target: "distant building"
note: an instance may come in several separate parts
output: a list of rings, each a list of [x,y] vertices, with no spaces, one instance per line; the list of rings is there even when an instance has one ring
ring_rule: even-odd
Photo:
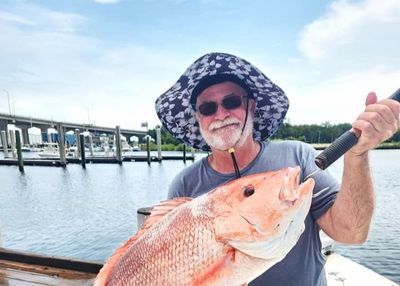
[[[76,136],[74,132],[75,131],[69,131],[65,133],[65,143],[70,146],[76,146],[77,144]]]
[[[34,127],[32,127],[28,129],[29,144],[32,145],[41,145],[43,141],[42,142],[41,132],[40,128]]]

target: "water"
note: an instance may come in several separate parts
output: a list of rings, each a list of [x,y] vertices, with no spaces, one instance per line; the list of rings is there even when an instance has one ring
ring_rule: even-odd
[[[165,161],[161,163],[153,163],[149,166],[144,162],[126,162],[121,166],[114,164],[89,164],[84,171],[80,165],[70,164],[65,169],[52,167],[33,167],[25,166],[25,174],[20,174],[16,166],[0,166],[0,243],[3,247],[43,254],[102,261],[108,257],[113,251],[135,233],[137,220],[136,213],[138,208],[152,205],[166,198],[167,188],[174,175],[191,162],[185,164],[181,161]],[[338,252],[372,269],[394,281],[400,282],[400,214],[399,210],[400,186],[399,170],[400,150],[371,151],[371,162],[376,188],[376,210],[368,241],[363,246],[336,246]],[[330,171],[340,180],[343,163],[340,160],[330,167]]]

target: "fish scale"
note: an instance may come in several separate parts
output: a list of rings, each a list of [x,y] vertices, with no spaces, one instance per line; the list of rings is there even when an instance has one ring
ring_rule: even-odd
[[[178,281],[182,285],[190,285],[192,278],[200,275],[201,269],[206,269],[216,261],[219,257],[223,248],[222,244],[216,242],[212,231],[212,221],[208,216],[194,218],[188,205],[185,210],[182,211],[180,216],[171,216],[155,227],[152,233],[144,234],[137,242],[137,249],[130,249],[125,255],[128,259],[121,261],[120,270],[114,273],[116,281],[120,279],[121,283],[116,285],[129,285],[129,280],[135,280],[136,285],[159,285],[160,281],[164,285],[177,285]],[[131,260],[131,251],[135,251],[135,257],[140,257],[140,260]],[[160,234],[158,239],[148,239],[152,236],[153,232]],[[178,275],[167,269],[179,269]],[[195,228],[190,228],[194,223],[198,226]],[[109,285],[114,285],[112,279]],[[130,269],[125,265],[131,265]]]
[[[152,213],[138,233],[112,255],[103,267],[95,280],[94,286],[153,285],[196,286],[200,285],[225,286],[236,286],[248,283],[285,257],[297,241],[304,228],[304,220],[310,207],[314,182],[311,178],[299,186],[300,168],[296,167],[242,177],[217,188],[210,192],[195,199],[179,198],[161,203],[152,209]],[[250,196],[246,191],[250,188],[254,189]]]

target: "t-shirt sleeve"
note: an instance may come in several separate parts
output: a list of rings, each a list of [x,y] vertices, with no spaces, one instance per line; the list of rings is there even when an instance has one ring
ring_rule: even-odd
[[[313,192],[313,197],[310,212],[314,220],[316,220],[323,214],[332,206],[335,201],[338,192],[340,187],[338,180],[327,170],[320,171],[311,177],[315,180],[315,186]],[[314,161],[318,154],[316,150],[309,145],[305,144],[303,145],[305,149],[304,155],[305,154],[303,163],[305,168],[304,177],[319,169],[316,165]]]
[[[181,197],[185,196],[184,193],[184,188],[183,177],[182,172],[181,172],[177,174],[172,181],[169,186],[168,193],[168,199],[172,199],[177,197]]]

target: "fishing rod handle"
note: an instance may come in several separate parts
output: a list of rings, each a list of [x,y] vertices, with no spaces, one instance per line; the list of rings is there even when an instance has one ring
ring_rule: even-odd
[[[315,158],[315,163],[320,169],[324,170],[327,168],[339,158],[356,144],[358,140],[358,136],[354,132],[350,130],[351,131],[347,131],[338,138],[329,146]],[[400,87],[396,92],[388,98],[400,102]]]

